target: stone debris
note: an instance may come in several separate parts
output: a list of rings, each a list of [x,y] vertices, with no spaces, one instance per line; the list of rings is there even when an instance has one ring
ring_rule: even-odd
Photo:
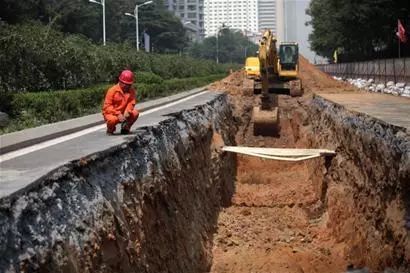
[[[369,79],[355,78],[357,79],[349,78],[345,78],[334,76],[333,79],[340,81],[344,81],[349,83],[357,87],[357,88],[367,90],[367,91],[380,93],[389,94],[397,96],[410,97],[410,83],[399,82],[395,83],[393,81],[389,81],[385,84],[381,83],[376,83],[374,79]]]

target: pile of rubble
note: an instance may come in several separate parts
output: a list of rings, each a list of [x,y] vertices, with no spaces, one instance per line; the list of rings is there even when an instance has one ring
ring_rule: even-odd
[[[410,84],[402,83],[403,82],[395,83],[392,81],[390,81],[385,84],[381,83],[375,83],[374,79],[364,79],[360,78],[356,79],[349,78],[345,79],[340,77],[334,77],[334,79],[341,81],[346,81],[355,86],[361,89],[364,89],[368,91],[375,92],[390,94],[398,96],[410,97]]]

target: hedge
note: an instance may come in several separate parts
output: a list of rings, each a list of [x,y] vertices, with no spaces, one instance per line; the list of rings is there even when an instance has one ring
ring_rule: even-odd
[[[12,120],[8,126],[0,129],[0,134],[7,133],[41,125],[100,112],[105,93],[111,85],[101,84],[90,88],[82,89],[58,91],[29,92],[19,93],[15,94],[10,103],[14,113]],[[208,84],[224,77],[226,74],[220,74],[203,77],[197,77],[181,79],[162,80],[161,78],[152,74],[138,74],[137,95],[138,102],[162,96],[170,95],[177,92],[190,89]]]
[[[141,52],[137,52],[133,46],[128,44],[110,44],[106,46],[96,45],[86,38],[78,35],[66,35],[47,26],[34,23],[22,25],[9,25],[0,21],[0,89],[4,92],[13,92],[67,89],[86,87],[101,83],[109,83],[118,77],[119,72],[125,68],[128,68],[139,73],[143,71],[155,74],[164,79],[195,77],[199,77],[227,72],[231,66],[227,65],[219,65],[212,61],[195,59],[181,55],[164,55]],[[0,103],[0,112],[6,107]]]

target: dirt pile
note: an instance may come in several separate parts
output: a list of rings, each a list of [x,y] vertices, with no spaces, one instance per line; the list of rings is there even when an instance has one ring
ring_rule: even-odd
[[[246,88],[238,86],[244,79],[244,73],[237,73],[216,86],[227,88],[239,129],[236,138],[238,145],[265,147],[298,147],[327,148],[336,150],[339,154],[331,160],[318,159],[300,163],[286,163],[242,156],[238,156],[237,182],[232,206],[223,210],[219,217],[213,252],[214,258],[212,272],[299,272],[317,272],[340,273],[347,269],[368,267],[374,272],[381,272],[386,268],[395,268],[407,271],[409,267],[409,236],[405,228],[404,201],[410,196],[405,182],[408,178],[406,168],[406,149],[400,151],[408,142],[405,137],[389,132],[388,127],[371,118],[363,121],[362,127],[345,121],[359,119],[344,109],[321,103],[312,93],[329,92],[358,92],[354,87],[334,80],[301,58],[301,76],[306,95],[302,98],[279,97],[281,130],[280,137],[253,137],[251,110],[258,101]],[[396,163],[382,159],[387,155],[397,159]],[[392,137],[379,136],[382,131]],[[233,81],[231,90],[228,82]],[[377,145],[372,143],[377,137]]]
[[[244,75],[242,71],[235,71],[225,78],[208,86],[209,91],[210,90],[219,91],[223,91],[229,94],[241,94],[243,91],[243,82],[244,78],[243,75]]]
[[[328,93],[351,92],[360,92],[360,90],[353,86],[345,82],[335,80],[329,75],[323,72],[318,69],[313,65],[305,58],[302,55],[300,58],[300,77],[302,81],[303,88],[305,89],[305,93]]]

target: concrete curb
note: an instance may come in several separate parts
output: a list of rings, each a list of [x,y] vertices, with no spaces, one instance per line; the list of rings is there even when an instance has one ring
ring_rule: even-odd
[[[95,114],[59,122],[49,124],[3,135],[0,136],[0,155],[20,149],[43,142],[49,140],[73,133],[105,123],[101,113]],[[142,112],[179,100],[206,90],[206,87],[201,87],[192,90],[161,98],[158,99],[137,104],[138,111]]]

